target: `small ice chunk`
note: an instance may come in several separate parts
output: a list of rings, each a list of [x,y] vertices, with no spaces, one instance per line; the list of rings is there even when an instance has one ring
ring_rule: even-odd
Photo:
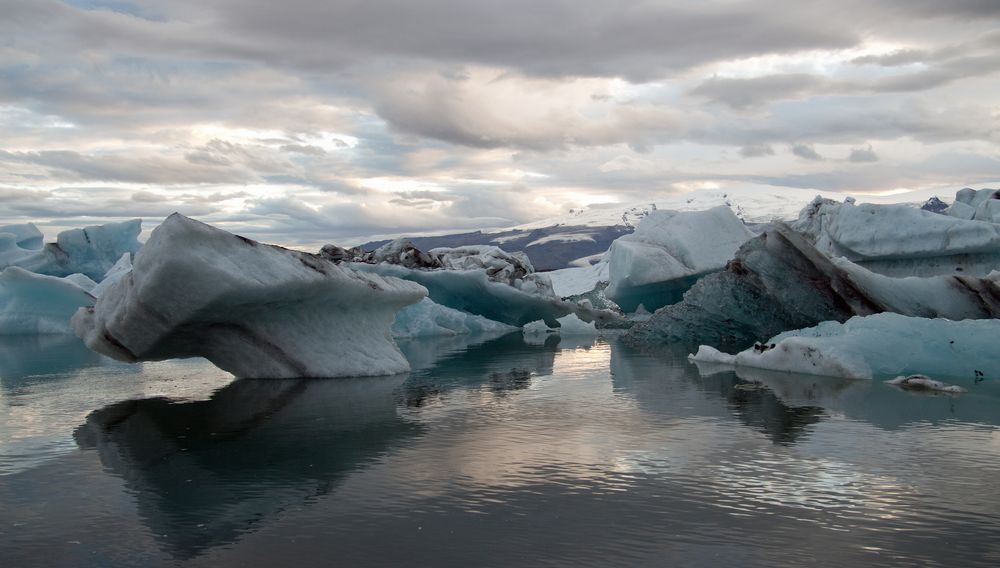
[[[727,365],[735,365],[737,356],[725,353],[708,345],[701,345],[696,353],[688,356],[689,361],[708,363]]]
[[[596,335],[599,333],[595,326],[594,322],[584,322],[573,313],[558,319],[559,327],[549,327],[544,321],[540,320],[526,324],[523,328],[524,335],[541,335],[549,333],[557,333],[563,336]]]
[[[916,374],[907,376],[899,376],[893,379],[885,381],[885,383],[891,385],[910,390],[924,390],[937,391],[949,393],[964,393],[968,391],[960,386],[947,384],[939,381],[933,380],[925,375]]]

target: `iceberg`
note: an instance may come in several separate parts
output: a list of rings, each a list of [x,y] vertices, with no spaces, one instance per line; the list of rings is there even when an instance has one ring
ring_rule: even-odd
[[[606,295],[626,312],[635,311],[640,304],[649,311],[680,301],[684,293],[702,276],[722,269],[741,245],[754,235],[729,207],[722,205],[704,211],[684,212],[661,210],[651,211],[639,224],[634,233],[617,238],[608,251],[609,279]]]
[[[941,318],[918,318],[889,313],[875,315],[854,317],[843,323],[828,321],[813,327],[784,332],[739,353],[727,360],[714,349],[702,346],[691,360],[812,375],[834,376],[855,379],[869,379],[880,377],[923,375],[977,382],[986,377],[1000,377],[1000,358],[996,357],[994,344],[1000,335],[1000,319],[954,321]]]
[[[46,244],[38,250],[28,251],[11,238],[4,237],[13,233],[0,233],[0,267],[17,266],[36,273],[60,277],[81,273],[94,280],[98,280],[119,261],[124,253],[135,253],[142,247],[137,238],[141,230],[141,220],[136,219],[130,221],[94,226],[66,231],[59,233],[56,242]],[[35,240],[22,241],[32,245]]]
[[[541,320],[527,324],[523,328],[524,335],[544,335],[550,333],[557,333],[562,336],[592,336],[600,334],[593,322],[585,322],[574,314],[570,314],[558,319],[559,326],[555,328],[551,328]]]
[[[96,298],[88,291],[96,285],[86,277],[78,274],[65,278],[36,274],[18,267],[9,267],[0,272],[0,335],[63,334],[72,334],[70,319],[79,308],[93,305]]]
[[[976,220],[994,223],[1000,223],[1000,190],[992,189],[983,189],[977,190],[970,188],[965,188],[956,192],[956,198],[953,204],[944,211],[950,216],[968,220]]]
[[[559,327],[558,319],[574,312],[582,320],[608,324],[619,321],[621,316],[613,312],[565,301],[556,296],[547,275],[535,273],[529,259],[522,253],[508,253],[494,246],[480,245],[451,248],[436,248],[424,254],[405,239],[397,239],[370,253],[355,257],[350,266],[356,270],[415,282],[426,288],[430,299],[437,304],[516,327],[541,319],[551,327]],[[340,248],[327,244],[319,254],[332,260],[345,257]]]
[[[1000,317],[1000,272],[985,278],[962,276],[941,276],[930,278],[894,278],[878,275],[845,259],[832,260],[821,253],[802,235],[777,222],[773,227],[743,245],[724,271],[704,277],[686,293],[682,302],[660,309],[648,320],[633,327],[625,337],[633,343],[673,343],[742,349],[761,338],[773,336],[785,330],[810,327],[824,321],[845,321],[854,315],[870,315],[883,312],[954,319]]]
[[[909,376],[900,376],[890,380],[885,381],[885,383],[894,386],[907,390],[921,390],[950,393],[964,393],[968,390],[956,385],[951,385],[934,380],[924,375],[911,375]]]
[[[582,319],[601,323],[618,321],[620,317],[615,313],[566,302],[552,295],[544,295],[526,292],[512,286],[491,280],[483,270],[426,270],[410,269],[399,265],[354,263],[349,266],[360,272],[374,273],[386,277],[393,277],[417,283],[427,289],[429,298],[437,304],[517,327],[541,319],[551,327],[559,327],[557,319],[574,312]]]
[[[594,290],[602,283],[606,284],[610,280],[609,265],[604,259],[591,265],[583,266],[576,266],[552,271],[545,273],[551,283],[553,291],[557,296],[564,298],[586,294]]]
[[[467,335],[471,334],[489,336],[495,336],[516,331],[516,327],[437,304],[428,298],[424,298],[418,303],[405,307],[396,313],[391,331],[394,338],[410,338],[440,336]]]
[[[389,334],[396,311],[423,298],[427,291],[417,284],[355,271],[315,255],[267,245],[217,229],[175,213],[153,231],[147,243],[135,256],[132,270],[105,289],[93,307],[79,309],[72,319],[72,329],[91,349],[116,359],[131,362],[201,356],[238,377],[282,378],[387,375],[406,371],[410,367]]]
[[[791,227],[809,238],[819,251],[831,257],[844,257],[874,272],[891,276],[928,276],[948,274],[983,276],[1000,265],[1000,224],[939,214],[904,205],[886,205],[839,203],[819,197],[804,209]]]

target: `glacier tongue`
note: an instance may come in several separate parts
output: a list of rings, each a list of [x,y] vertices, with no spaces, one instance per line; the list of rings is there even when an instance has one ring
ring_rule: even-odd
[[[623,236],[614,241],[607,255],[609,267],[609,285],[604,293],[626,312],[633,312],[641,305],[650,311],[680,301],[684,293],[702,276],[722,269],[740,246],[754,235],[729,207],[722,205],[704,211],[684,212],[661,210],[652,211],[641,221],[633,234]]]
[[[319,256],[261,244],[174,213],[154,230],[145,246],[135,255],[133,269],[104,290],[94,307],[80,309],[72,319],[73,329],[93,350],[127,362],[201,356],[239,377],[317,377],[381,375],[407,371],[409,365],[390,336],[389,328],[398,309],[424,298],[427,290],[414,283],[362,273],[338,265]]]
[[[626,337],[633,342],[644,343],[676,342],[689,345],[700,344],[741,349],[762,338],[770,337],[785,330],[809,327],[828,320],[844,321],[852,316],[888,312],[955,319],[970,318],[994,318],[1000,316],[1000,287],[995,277],[942,276],[934,278],[893,278],[877,275],[844,259],[831,260],[810,244],[806,238],[781,223],[748,242],[738,252],[725,271],[704,277],[686,294],[682,302],[659,310],[648,320],[631,329]]]

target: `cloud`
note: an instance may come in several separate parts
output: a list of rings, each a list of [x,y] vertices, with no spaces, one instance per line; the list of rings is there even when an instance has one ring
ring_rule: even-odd
[[[743,146],[740,150],[740,154],[744,157],[751,158],[756,157],[771,156],[775,154],[774,150],[769,144],[757,144],[753,145]]]
[[[714,77],[700,84],[690,91],[691,94],[702,97],[711,102],[724,104],[736,109],[744,109],[783,99],[792,99],[816,90],[827,83],[823,78],[813,75],[799,73],[791,74],[770,75],[746,79]]]
[[[533,220],[585,203],[638,200],[699,184],[775,183],[841,189],[915,186],[986,177],[990,157],[1000,154],[997,74],[1000,70],[1000,6],[990,0],[848,0],[821,2],[721,0],[703,2],[560,0],[550,2],[466,0],[347,2],[236,0],[149,2],[61,2],[54,0],[6,0],[0,26],[0,220],[47,218],[67,223],[121,215],[157,216],[178,207],[233,229],[290,243],[316,243],[358,235],[503,226]]]
[[[824,158],[814,150],[812,146],[804,144],[796,144],[791,147],[792,154],[803,159],[813,161],[822,161]]]
[[[852,149],[848,159],[850,162],[859,163],[864,163],[877,162],[879,159],[878,155],[874,152],[870,145],[866,148],[858,148]]]

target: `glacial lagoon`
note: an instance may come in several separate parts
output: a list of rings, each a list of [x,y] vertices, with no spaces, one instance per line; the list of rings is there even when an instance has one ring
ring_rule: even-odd
[[[5,566],[258,566],[293,565],[398,566],[997,566],[1000,557],[1000,380],[969,381],[963,396],[913,394],[876,382],[695,367],[682,351],[639,352],[615,338],[531,338],[515,334],[496,339],[444,338],[401,342],[414,370],[405,375],[363,379],[238,380],[200,359],[126,365],[98,356],[70,336],[5,337],[0,345],[0,558]]]

